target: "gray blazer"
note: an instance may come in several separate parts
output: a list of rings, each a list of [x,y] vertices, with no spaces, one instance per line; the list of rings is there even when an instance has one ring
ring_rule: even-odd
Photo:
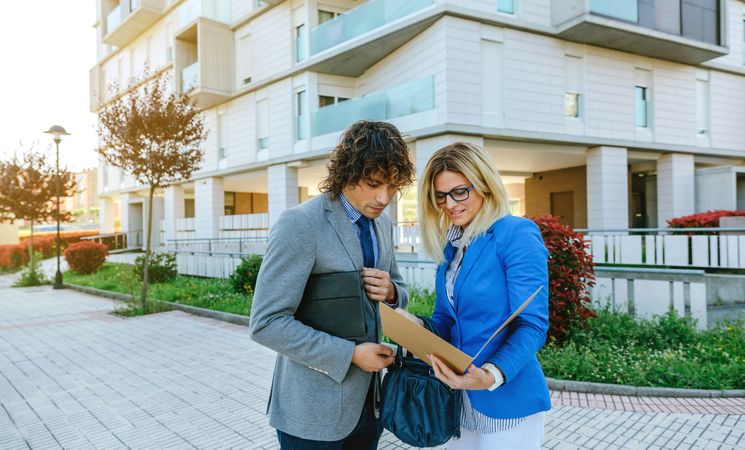
[[[324,194],[283,212],[271,230],[267,250],[259,273],[251,310],[250,331],[253,340],[276,351],[277,356],[268,407],[270,424],[283,432],[306,439],[329,441],[342,439],[351,433],[358,422],[373,374],[363,371],[351,363],[355,343],[314,329],[294,319],[294,314],[300,302],[308,278],[311,274],[360,270],[363,265],[362,251],[355,227],[349,220],[341,203]],[[393,254],[392,225],[387,215],[382,215],[373,222],[379,246],[378,269],[389,272],[397,291],[399,306],[406,307],[408,295]],[[379,323],[374,302],[365,301],[366,322]],[[365,341],[379,341],[380,331],[370,326]]]

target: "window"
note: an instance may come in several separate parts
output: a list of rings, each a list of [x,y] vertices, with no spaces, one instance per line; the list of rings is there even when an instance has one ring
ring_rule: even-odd
[[[269,147],[269,115],[268,100],[266,99],[257,102],[257,143],[260,151]]]
[[[743,36],[742,49],[743,47],[742,54],[742,64],[745,65],[745,18],[743,21]]]
[[[514,14],[515,12],[515,1],[513,0],[497,0],[497,10],[502,13],[510,14]]]
[[[305,117],[307,107],[306,100],[306,93],[304,90],[296,93],[296,140],[302,140],[306,138]]]
[[[320,25],[331,20],[332,20],[339,15],[339,13],[331,11],[321,10],[319,8],[318,13],[318,25]]]
[[[701,75],[697,76],[696,85],[696,89],[697,105],[696,109],[697,115],[697,136],[706,137],[709,132],[710,126],[709,122],[710,118],[710,97],[708,76],[708,72],[702,71]]]
[[[343,97],[338,97],[322,95],[319,95],[319,108],[321,108],[343,102],[350,99]]]
[[[305,23],[296,27],[295,32],[296,59],[296,63],[302,61],[306,58],[306,51],[305,28]]]
[[[582,58],[577,56],[569,55],[565,55],[565,86],[564,109],[565,117],[574,118],[579,118],[582,114],[582,97],[581,93],[583,90],[583,73]]]
[[[172,23],[168,23],[166,27],[166,63],[171,63],[173,60],[173,30]]]
[[[221,160],[226,158],[227,139],[225,125],[225,113],[218,113],[216,130],[217,134],[218,148],[218,159]]]
[[[635,86],[635,123],[636,127],[646,128],[649,126],[648,115],[648,88],[640,86]]]
[[[575,92],[565,92],[565,99],[564,112],[566,117],[573,117],[575,118],[580,117],[580,94]]]

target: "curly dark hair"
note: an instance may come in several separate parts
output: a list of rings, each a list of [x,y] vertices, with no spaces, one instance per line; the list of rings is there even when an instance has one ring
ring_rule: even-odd
[[[329,193],[333,198],[338,198],[345,186],[356,184],[364,180],[369,180],[393,185],[400,189],[412,184],[415,176],[415,168],[409,158],[407,146],[397,128],[391,124],[385,122],[361,120],[351,125],[342,135],[336,147],[332,153],[327,167],[328,175],[321,181],[319,188],[321,192]]]

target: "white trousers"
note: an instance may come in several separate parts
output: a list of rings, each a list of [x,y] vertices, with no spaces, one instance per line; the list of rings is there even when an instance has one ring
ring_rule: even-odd
[[[447,447],[448,450],[540,450],[544,432],[545,412],[539,412],[528,417],[518,425],[507,430],[493,433],[485,434],[476,433],[465,429],[461,429],[461,438],[449,440]]]

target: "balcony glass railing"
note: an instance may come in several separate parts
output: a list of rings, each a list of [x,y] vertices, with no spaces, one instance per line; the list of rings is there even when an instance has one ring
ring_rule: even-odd
[[[187,93],[193,89],[197,88],[200,84],[200,62],[195,62],[182,70],[182,93]]]
[[[230,23],[232,19],[231,4],[231,0],[186,0],[179,10],[179,18],[178,23],[180,29],[200,17],[205,17],[217,21],[225,23]]]
[[[106,31],[108,35],[110,33],[121,24],[121,6],[119,5],[110,12],[107,17],[106,22]]]
[[[358,120],[387,120],[429,110],[434,108],[434,82],[432,76],[390,88],[385,91],[373,93],[321,108],[312,114],[312,136],[318,136],[344,129]]]
[[[311,31],[311,54],[315,54],[330,48],[411,14],[432,4],[433,0],[371,0],[329,21],[325,22]]]
[[[638,1],[599,0],[590,0],[590,10],[592,13],[606,16],[630,22],[637,23],[638,21]]]

